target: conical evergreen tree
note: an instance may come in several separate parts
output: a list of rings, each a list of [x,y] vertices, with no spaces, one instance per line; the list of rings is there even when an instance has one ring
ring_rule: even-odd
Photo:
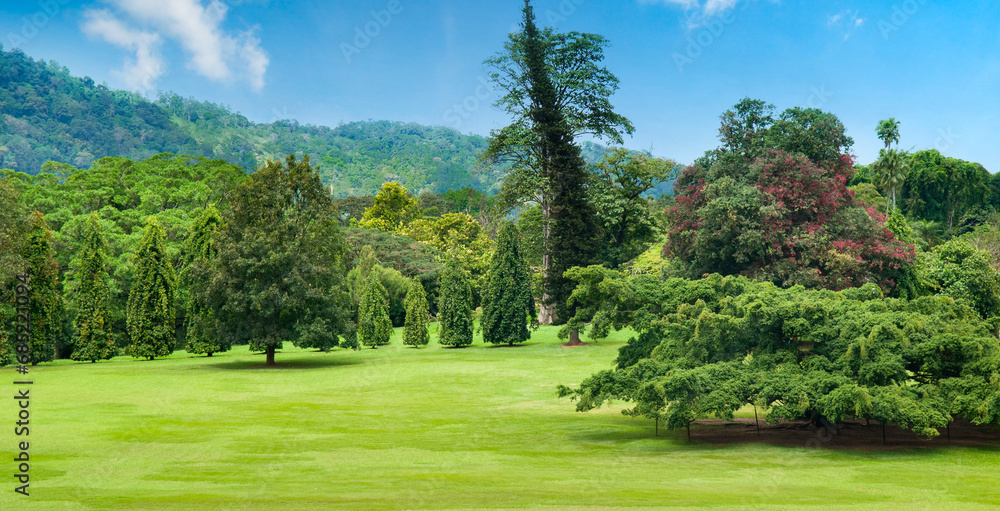
[[[428,323],[429,313],[429,305],[426,294],[422,284],[418,280],[413,279],[405,300],[405,320],[403,334],[403,344],[417,347],[427,345],[429,341]]]
[[[450,262],[442,272],[440,285],[438,314],[439,326],[439,343],[444,346],[460,347],[473,344],[473,324],[472,293],[468,275],[454,262]]]
[[[511,345],[527,341],[531,335],[527,326],[529,316],[533,322],[537,322],[537,314],[531,290],[531,276],[529,268],[520,247],[520,235],[515,225],[510,222],[501,228],[498,236],[497,247],[491,262],[483,295],[483,311],[482,322],[483,338],[486,343]]]
[[[222,221],[221,216],[214,205],[209,205],[198,216],[192,226],[184,247],[184,268],[182,272],[182,279],[188,292],[188,297],[185,315],[186,351],[193,354],[205,354],[210,357],[215,353],[228,351],[231,347],[230,343],[216,333],[215,326],[215,318],[211,307],[205,304],[205,295],[212,265],[217,253],[214,243],[214,237]]]
[[[376,272],[370,272],[367,278],[358,313],[358,339],[362,345],[375,348],[379,345],[388,344],[392,331],[392,325],[389,317],[387,292],[379,280]]]
[[[53,360],[56,343],[61,341],[63,332],[62,323],[63,305],[59,285],[59,268],[53,247],[53,235],[42,214],[36,211],[30,218],[25,259],[30,277],[31,299],[30,307],[31,327],[31,343],[30,360],[32,365]]]
[[[77,287],[75,295],[76,307],[78,311],[74,324],[76,331],[74,342],[74,349],[71,356],[74,360],[87,360],[94,362],[111,358],[115,356],[117,349],[111,335],[109,322],[110,314],[108,305],[110,300],[109,277],[105,261],[106,244],[99,218],[93,212],[89,217],[84,231],[83,242],[75,267]]]
[[[172,352],[176,336],[174,303],[176,286],[176,277],[172,266],[164,250],[165,229],[155,217],[150,217],[146,224],[141,241],[135,255],[136,275],[131,288],[126,313],[126,318],[131,341],[127,349],[128,354],[134,357],[152,360],[158,356],[169,356]]]

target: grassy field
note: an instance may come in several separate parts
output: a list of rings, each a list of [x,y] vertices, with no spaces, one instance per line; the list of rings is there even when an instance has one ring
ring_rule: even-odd
[[[562,349],[553,329],[544,329],[524,348],[492,348],[478,342],[469,349],[449,350],[434,345],[420,350],[400,346],[398,330],[391,346],[373,350],[320,353],[287,348],[277,355],[277,368],[263,368],[263,358],[242,348],[207,359],[178,352],[171,358],[149,362],[122,358],[98,364],[63,362],[34,368],[31,407],[31,497],[16,495],[10,476],[0,499],[0,509],[230,510],[381,509],[686,509],[706,506],[721,509],[983,510],[1000,508],[1000,447],[911,449],[866,452],[750,444],[720,446],[686,441],[682,431],[654,436],[652,422],[621,416],[618,407],[580,415],[570,403],[555,396],[556,384],[575,384],[597,370],[609,367],[625,335],[584,348]],[[15,401],[7,398],[1,412],[11,427],[16,419]],[[16,445],[12,427],[7,429],[5,452],[12,454]],[[17,376],[11,368],[3,369],[11,382]],[[16,469],[9,456],[4,471]]]

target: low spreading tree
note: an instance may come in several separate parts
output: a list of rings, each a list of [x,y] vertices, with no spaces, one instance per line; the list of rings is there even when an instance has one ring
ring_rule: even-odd
[[[366,280],[360,303],[358,314],[358,341],[363,345],[374,349],[381,345],[388,344],[392,331],[392,325],[389,318],[387,292],[380,282],[376,272],[370,272]]]
[[[75,360],[96,362],[114,357],[118,349],[112,337],[110,323],[109,297],[110,280],[105,259],[106,244],[100,220],[94,212],[88,218],[83,237],[83,243],[73,266],[75,285],[74,302],[77,313],[74,325],[76,332],[71,357]]]
[[[508,223],[500,229],[496,251],[491,261],[483,294],[483,304],[482,327],[484,341],[493,344],[506,344],[511,345],[527,341],[531,334],[526,325],[530,322],[537,325],[537,314],[531,288],[531,273],[520,247],[519,232],[514,224]]]
[[[59,267],[55,259],[53,244],[53,235],[43,215],[36,211],[29,220],[25,258],[31,291],[30,311],[31,323],[31,341],[29,357],[32,365],[53,360],[57,343],[62,343],[63,330],[62,321],[63,305],[59,283]]]
[[[869,419],[911,430],[924,437],[934,437],[956,417],[978,424],[1000,423],[1000,347],[994,321],[984,320],[964,301],[941,295],[905,300],[887,298],[875,284],[841,291],[786,289],[740,277],[713,275],[696,281],[648,275],[625,276],[597,266],[572,270],[568,275],[580,283],[572,299],[587,304],[566,328],[593,324],[591,336],[598,337],[627,326],[639,332],[619,352],[616,369],[598,372],[576,388],[561,387],[560,392],[576,399],[578,411],[592,410],[613,399],[634,403],[626,414],[664,420],[669,428],[687,428],[693,420],[710,417],[729,419],[744,404],[763,405],[768,421],[807,419],[815,422]]]
[[[172,353],[176,337],[174,301],[177,285],[175,272],[167,255],[164,250],[164,239],[166,234],[162,225],[155,217],[150,217],[143,232],[143,236],[135,255],[136,276],[132,285],[127,306],[127,323],[131,342],[126,351],[130,356],[152,360],[156,357],[168,356]]]
[[[406,310],[406,315],[403,333],[403,344],[418,347],[427,345],[430,339],[428,330],[429,312],[429,306],[426,294],[422,285],[418,280],[412,280],[405,300]]]
[[[441,276],[441,285],[438,309],[439,335],[439,343],[444,346],[459,347],[471,345],[473,341],[473,321],[472,292],[468,275],[452,260],[446,267]]]
[[[222,336],[216,335],[214,315],[211,308],[204,301],[204,292],[207,288],[212,264],[217,254],[213,238],[216,234],[222,221],[221,215],[214,205],[210,204],[196,218],[185,241],[183,254],[185,262],[182,272],[182,279],[188,291],[185,322],[186,330],[186,351],[193,354],[206,354],[209,358],[215,353],[228,351],[231,347]]]

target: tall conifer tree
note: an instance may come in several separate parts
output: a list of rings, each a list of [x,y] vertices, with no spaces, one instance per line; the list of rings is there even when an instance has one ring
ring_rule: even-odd
[[[429,316],[429,305],[423,285],[416,279],[412,279],[405,301],[405,309],[406,313],[403,334],[403,344],[417,347],[429,344],[428,320]]]
[[[176,287],[176,278],[174,270],[164,249],[165,229],[155,217],[150,217],[147,221],[139,246],[135,255],[136,276],[131,288],[127,308],[127,323],[131,340],[127,352],[134,357],[152,360],[158,356],[167,356],[172,353],[176,336],[174,303]]]
[[[54,359],[56,342],[61,342],[63,333],[62,322],[63,305],[59,285],[59,267],[55,259],[53,244],[53,235],[42,214],[37,211],[30,217],[25,258],[30,279],[31,297],[30,311],[31,323],[31,343],[30,360],[32,365]]]
[[[472,291],[467,274],[452,260],[441,273],[440,282],[438,314],[439,326],[439,343],[444,346],[460,347],[473,344],[473,324]]]
[[[71,357],[75,360],[92,361],[109,359],[115,356],[117,349],[111,334],[109,302],[110,298],[109,276],[106,265],[106,243],[100,221],[96,213],[92,213],[88,218],[83,237],[83,242],[75,266],[77,288],[75,295],[76,307],[78,311],[74,324],[76,331],[73,351]]]
[[[186,351],[195,354],[205,354],[210,357],[215,353],[227,351],[232,347],[224,338],[216,334],[214,313],[211,308],[204,303],[204,291],[207,287],[207,281],[210,276],[211,265],[217,254],[217,250],[214,245],[214,237],[221,223],[221,216],[214,205],[209,205],[198,216],[192,226],[184,247],[184,268],[182,272],[182,278],[188,290],[188,298],[185,315],[186,335]]]
[[[573,133],[557,103],[557,94],[545,58],[545,44],[535,22],[534,12],[529,0],[524,1],[524,56],[530,85],[529,94],[533,107],[530,113],[537,136],[542,140],[542,160],[548,162],[542,177],[549,189],[550,204],[547,253],[549,260],[543,283],[543,306],[555,308],[554,317],[546,318],[546,322],[563,323],[574,315],[567,302],[575,284],[564,276],[564,271],[575,266],[586,266],[597,262],[600,234],[596,213],[587,200],[586,188],[588,176],[579,148],[574,142]]]
[[[376,272],[372,271],[367,277],[359,308],[358,319],[358,339],[362,345],[376,348],[380,345],[387,344],[392,332],[392,326],[388,311],[388,293],[380,281]]]
[[[515,225],[508,223],[502,227],[499,233],[496,250],[492,259],[487,277],[487,282],[483,295],[483,308],[482,327],[484,341],[488,343],[512,345],[529,340],[531,334],[527,326],[528,318],[537,323],[537,315],[531,289],[531,273],[520,247],[520,235]]]

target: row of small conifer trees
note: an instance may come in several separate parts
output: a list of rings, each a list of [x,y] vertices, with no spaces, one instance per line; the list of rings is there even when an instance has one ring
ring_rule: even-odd
[[[531,273],[521,250],[519,232],[513,224],[507,224],[500,229],[496,250],[490,264],[482,297],[482,312],[481,325],[484,342],[511,345],[530,339],[529,323],[537,323],[537,315],[531,291]],[[438,306],[439,342],[442,346],[459,347],[472,345],[474,328],[472,291],[468,274],[455,263],[448,263],[441,274]],[[370,272],[366,280],[358,312],[358,343],[373,348],[388,343],[393,328],[390,320],[388,293],[374,272]],[[429,306],[425,290],[419,281],[412,280],[405,299],[405,320],[403,332],[403,344],[411,346],[424,346],[429,344]]]

